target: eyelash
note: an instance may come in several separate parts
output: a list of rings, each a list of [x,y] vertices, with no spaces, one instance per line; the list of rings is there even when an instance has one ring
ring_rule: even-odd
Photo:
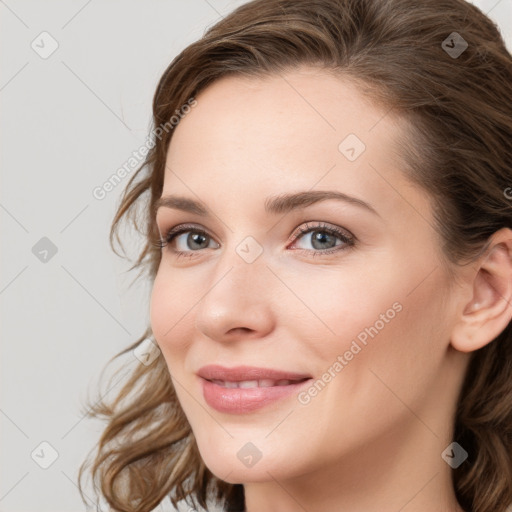
[[[313,253],[314,257],[321,255],[326,255],[346,250],[355,245],[355,237],[346,233],[338,228],[326,225],[322,223],[317,225],[312,226],[306,223],[306,227],[300,227],[293,238],[292,243],[299,239],[306,234],[316,231],[323,232],[333,235],[341,239],[346,245],[324,250],[317,250],[298,249],[296,250],[308,253]],[[165,247],[173,241],[178,236],[184,233],[191,232],[202,235],[208,238],[212,237],[204,230],[193,225],[181,225],[172,228],[167,231],[164,239],[159,239],[154,245],[161,249]],[[186,257],[195,257],[200,250],[194,251],[179,251],[171,249],[177,258]]]

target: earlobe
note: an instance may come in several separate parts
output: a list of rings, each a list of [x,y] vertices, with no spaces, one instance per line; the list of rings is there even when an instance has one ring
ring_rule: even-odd
[[[507,326],[512,318],[512,230],[504,228],[493,234],[487,251],[473,266],[476,271],[471,273],[471,281],[467,283],[471,288],[471,300],[464,305],[459,318],[452,331],[451,343],[454,348],[462,352],[470,352],[481,348],[494,340]]]

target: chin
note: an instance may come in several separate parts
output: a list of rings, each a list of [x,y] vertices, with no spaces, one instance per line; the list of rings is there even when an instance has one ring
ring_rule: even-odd
[[[257,441],[246,441],[252,436],[245,436],[242,442],[239,437],[232,439],[228,442],[214,444],[216,449],[212,449],[212,440],[203,447],[198,441],[199,451],[202,459],[210,471],[218,478],[229,483],[244,483],[269,481],[273,478],[287,478],[297,474],[302,461],[294,460],[293,454],[287,454],[285,450],[281,451],[272,446],[270,442]]]

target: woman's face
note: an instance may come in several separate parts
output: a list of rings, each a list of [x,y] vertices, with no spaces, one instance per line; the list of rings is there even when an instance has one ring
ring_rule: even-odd
[[[201,204],[208,214],[179,209],[186,204],[169,201],[158,209],[157,223],[163,239],[171,228],[186,224],[186,230],[164,246],[151,300],[151,327],[167,364],[182,407],[194,433],[202,458],[215,476],[230,482],[253,482],[296,477],[314,472],[356,467],[358,462],[377,467],[392,452],[418,447],[420,458],[441,460],[440,452],[451,440],[445,434],[460,381],[454,350],[450,346],[451,320],[456,309],[426,193],[406,180],[403,163],[392,147],[403,126],[387,111],[371,104],[346,80],[307,67],[283,75],[262,79],[235,77],[222,78],[199,94],[196,105],[177,125],[168,153],[162,197],[179,196]],[[208,364],[230,368],[247,366],[293,373],[294,379],[309,377],[307,381],[286,384],[286,375],[260,373],[202,374],[218,383],[208,382],[197,374]],[[340,194],[341,199],[282,201],[288,196],[321,192]],[[431,455],[425,447],[443,445]],[[244,380],[241,390],[232,382]]]

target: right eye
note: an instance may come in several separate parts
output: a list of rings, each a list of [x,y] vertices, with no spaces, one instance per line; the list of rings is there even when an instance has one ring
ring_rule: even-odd
[[[197,250],[186,250],[195,245],[204,245],[205,241],[214,241],[207,232],[200,228],[188,225],[179,225],[168,230],[164,239],[159,240],[157,244],[158,247],[163,248],[169,245],[169,250],[179,257],[184,256],[192,256],[194,252],[209,247],[196,247]],[[185,245],[181,248],[174,248],[173,245],[180,242]],[[188,234],[180,241],[179,239],[183,234]]]

